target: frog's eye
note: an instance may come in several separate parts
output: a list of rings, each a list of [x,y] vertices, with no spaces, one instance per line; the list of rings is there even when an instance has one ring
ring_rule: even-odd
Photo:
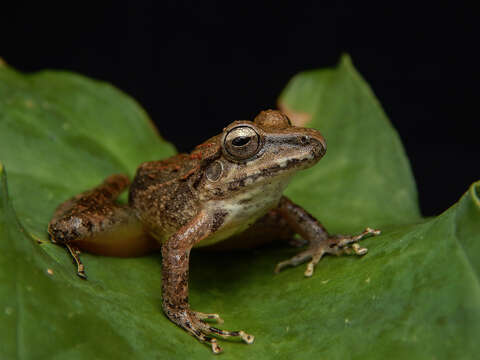
[[[257,153],[260,147],[260,137],[256,131],[252,127],[246,126],[239,126],[229,131],[225,138],[224,143],[224,147],[227,153],[236,159],[241,160],[247,159],[251,157]]]

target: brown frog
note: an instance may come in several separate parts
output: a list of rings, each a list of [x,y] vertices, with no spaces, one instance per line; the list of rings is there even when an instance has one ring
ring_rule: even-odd
[[[86,278],[84,267],[79,258],[80,250],[102,255],[119,256],[136,256],[161,248],[162,254],[162,279],[163,309],[167,317],[199,340],[210,345],[214,354],[222,351],[215,337],[238,337],[250,345],[255,338],[243,331],[225,331],[209,325],[206,320],[222,322],[218,314],[206,314],[190,309],[188,298],[189,257],[192,247],[213,245],[225,240],[231,246],[237,244],[242,247],[275,239],[291,239],[294,234],[298,234],[309,243],[307,249],[290,259],[279,263],[275,269],[276,273],[287,266],[295,266],[310,259],[304,276],[312,276],[315,266],[325,254],[365,254],[368,250],[359,246],[358,241],[369,235],[375,235],[381,232],[368,228],[357,236],[330,235],[316,219],[282,194],[291,176],[298,171],[313,166],[326,152],[326,142],[317,130],[293,126],[287,116],[277,110],[262,111],[253,121],[235,121],[225,128],[222,133],[197,146],[191,154],[180,154],[165,160],[141,163],[131,186],[127,175],[112,175],[97,187],[76,196],[58,207],[48,227],[48,232],[52,241],[66,247],[76,263],[78,276]],[[130,185],[128,206],[116,203],[116,197]]]

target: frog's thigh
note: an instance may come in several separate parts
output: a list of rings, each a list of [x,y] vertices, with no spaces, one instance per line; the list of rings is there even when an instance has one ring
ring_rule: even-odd
[[[53,241],[60,244],[67,245],[90,253],[102,255],[124,257],[137,256],[145,254],[160,247],[156,240],[155,240],[146,233],[142,225],[135,216],[131,209],[112,204],[107,204],[103,207],[98,207],[93,210],[84,211],[77,214],[73,213],[57,222],[50,225],[49,230]],[[61,232],[61,236],[57,235]]]
[[[264,244],[279,240],[284,241],[288,241],[293,239],[295,233],[283,217],[275,209],[270,211],[241,233],[211,246],[206,247],[205,250],[227,250],[248,249],[257,247]]]
[[[96,224],[88,235],[71,242],[71,245],[87,252],[96,254],[121,257],[140,256],[155,250],[160,249],[160,244],[144,230],[143,226],[130,209],[126,207],[118,207],[114,206],[109,208],[109,215],[103,218],[100,223]]]
[[[53,242],[67,247],[74,258],[79,263],[75,249],[84,250],[91,253],[113,256],[137,256],[159,248],[159,244],[145,232],[142,225],[129,207],[120,205],[115,202],[116,198],[128,185],[129,181],[125,175],[117,174],[109,177],[101,184],[95,188],[78,195],[60,205],[57,209],[48,227],[48,231]]]

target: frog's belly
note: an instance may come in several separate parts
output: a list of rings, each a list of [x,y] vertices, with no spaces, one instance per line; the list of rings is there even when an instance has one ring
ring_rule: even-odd
[[[271,209],[277,206],[282,194],[283,189],[287,186],[286,182],[282,183],[269,184],[256,191],[250,191],[247,193],[239,194],[232,198],[225,200],[216,200],[206,204],[207,211],[221,211],[226,214],[223,222],[217,231],[197,244],[196,247],[208,246],[217,243],[242,232],[255,223],[258,219],[266,214]]]

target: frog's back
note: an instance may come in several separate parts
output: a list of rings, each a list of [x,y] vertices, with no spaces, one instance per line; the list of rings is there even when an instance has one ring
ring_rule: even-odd
[[[136,175],[130,187],[129,196],[129,204],[134,210],[137,216],[152,235],[160,241],[164,241],[173,233],[196,215],[198,200],[190,187],[189,180],[198,167],[198,160],[187,154],[179,154],[167,159],[143,163],[138,167]]]
[[[152,185],[167,185],[172,182],[181,180],[190,174],[198,165],[196,160],[191,158],[191,156],[187,154],[178,154],[166,159],[142,163],[137,169],[135,178],[136,186],[140,188],[146,188]]]

